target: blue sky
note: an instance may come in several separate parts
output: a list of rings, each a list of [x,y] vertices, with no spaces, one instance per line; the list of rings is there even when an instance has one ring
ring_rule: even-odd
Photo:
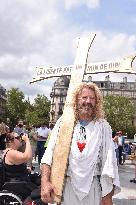
[[[75,7],[67,11],[64,15],[67,20],[67,24],[71,24],[74,20],[74,24],[78,26],[82,26],[85,30],[87,26],[88,27],[92,26],[96,29],[101,29],[106,31],[117,32],[126,32],[132,35],[135,31],[135,23],[136,19],[135,15],[136,7],[136,1],[132,0],[122,0],[116,1],[111,0],[109,1],[103,0],[102,2],[101,0],[99,7],[97,7],[93,9],[88,8],[87,5],[79,6],[80,7]]]
[[[136,0],[73,0],[1,0],[0,13],[0,82],[7,90],[13,87],[17,87],[24,92],[25,96],[34,99],[38,93],[47,95],[49,97],[53,83],[55,79],[42,81],[29,85],[29,82],[35,74],[35,66],[65,65],[69,65],[73,64],[76,52],[75,41],[76,37],[88,36],[92,33],[96,33],[96,37],[90,52],[88,61],[91,62],[112,60],[125,57],[132,54],[136,54]],[[127,74],[110,74],[110,80],[122,81],[123,76]],[[99,78],[99,79],[104,80],[106,74],[104,75],[94,75],[94,80]],[[135,75],[127,75],[129,81],[135,80]]]

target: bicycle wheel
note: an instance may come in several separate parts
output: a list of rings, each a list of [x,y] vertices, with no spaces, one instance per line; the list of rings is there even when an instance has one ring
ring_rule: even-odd
[[[1,192],[0,195],[0,205],[23,205],[23,203],[21,199],[16,195],[12,193],[6,192]]]

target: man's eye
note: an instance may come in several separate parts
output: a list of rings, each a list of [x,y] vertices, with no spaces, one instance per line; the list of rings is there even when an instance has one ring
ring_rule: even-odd
[[[85,96],[81,98],[84,100],[88,100],[86,99],[94,100],[96,98],[94,97],[89,97]]]
[[[88,98],[86,97],[82,97],[82,99],[86,100]]]

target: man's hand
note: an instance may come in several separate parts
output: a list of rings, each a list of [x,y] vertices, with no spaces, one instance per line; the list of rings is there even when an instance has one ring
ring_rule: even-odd
[[[50,203],[54,203],[54,201],[53,196],[55,192],[56,194],[56,189],[55,188],[50,182],[46,182],[44,186],[42,186],[41,191],[41,199],[43,202]]]
[[[111,192],[105,196],[103,197],[102,197],[100,205],[112,205],[113,203],[112,202],[112,198],[114,191],[112,189],[112,192]]]
[[[106,196],[102,198],[100,205],[112,205],[113,203],[112,204],[112,199],[113,198],[109,197]]]

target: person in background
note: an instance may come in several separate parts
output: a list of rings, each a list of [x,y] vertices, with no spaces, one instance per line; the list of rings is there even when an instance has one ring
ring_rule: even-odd
[[[30,160],[32,157],[32,152],[30,142],[27,134],[25,134],[21,137],[16,133],[14,132],[10,132],[6,137],[6,149],[4,150],[4,154],[3,154],[5,166],[6,179],[9,180],[9,178],[15,177],[17,178],[19,177],[25,179],[26,176],[27,178],[27,167],[26,165],[29,159]],[[22,141],[26,142],[24,143],[26,144],[24,153],[23,153],[17,150],[22,146]],[[17,171],[18,169],[18,173]]]
[[[34,126],[30,127],[28,129],[28,134],[31,146],[32,150],[32,159],[30,162],[30,165],[32,168],[33,169],[32,161],[34,158],[35,160],[35,154],[37,146],[37,135],[36,130]]]
[[[46,141],[44,146],[45,148],[46,149],[48,145],[49,139],[50,141],[51,132],[54,127],[54,124],[50,124],[49,127],[49,135],[47,141]]]
[[[116,155],[117,160],[117,164],[119,164],[119,156],[118,143],[118,134],[117,136],[115,131],[112,132],[112,137],[114,144]]]
[[[123,135],[122,131],[118,131],[117,133],[118,139],[118,143],[119,157],[119,164],[122,165],[123,163],[123,152],[125,141],[125,139]]]
[[[17,123],[17,124],[13,131],[19,135],[22,134],[26,133],[26,129],[25,131],[24,126],[23,120],[20,119]]]
[[[19,135],[20,136],[24,134],[27,134],[25,127],[24,129],[24,124],[23,120],[19,119],[21,120],[18,120],[17,124],[13,131]],[[25,144],[23,140],[22,145],[23,146],[21,146],[19,151],[24,152],[25,148]]]
[[[46,148],[44,147],[46,146],[44,146],[47,140],[50,133],[50,131],[47,126],[47,123],[42,123],[40,128],[37,129],[37,148],[38,160],[39,166],[41,162],[41,160],[42,158]]]
[[[27,183],[26,189],[26,193],[28,196],[31,192],[33,190],[37,188],[37,186],[39,186],[41,182],[40,180],[40,176],[36,174],[31,174],[30,170],[27,166],[28,161],[31,160],[32,156],[32,151],[30,143],[30,141],[27,134],[24,134],[20,137],[17,133],[13,132],[9,133],[8,133],[6,137],[6,149],[4,150],[3,157],[4,173],[6,182],[11,181],[17,180],[20,181],[26,181]],[[22,141],[24,141],[26,145],[25,148],[24,152],[21,152],[19,151],[21,146],[22,146]]]
[[[125,157],[125,159],[128,159],[128,156],[131,155],[131,151],[132,143],[128,141],[126,141],[124,145],[124,149],[123,150]]]
[[[76,122],[73,131],[71,147],[69,155],[68,166],[64,183],[63,195],[61,205],[112,205],[112,196],[120,190],[120,186],[118,173],[118,169],[115,150],[112,138],[112,131],[110,126],[108,122],[104,119],[103,104],[102,95],[98,87],[93,83],[82,83],[74,90],[73,99],[73,104],[72,104],[75,115]],[[54,203],[52,195],[57,194],[56,187],[50,182],[51,168],[54,150],[58,135],[59,129],[61,122],[61,117],[56,123],[51,133],[51,136],[46,150],[41,162],[41,198],[44,202],[49,203]],[[64,134],[64,140],[65,138],[65,132]]]

